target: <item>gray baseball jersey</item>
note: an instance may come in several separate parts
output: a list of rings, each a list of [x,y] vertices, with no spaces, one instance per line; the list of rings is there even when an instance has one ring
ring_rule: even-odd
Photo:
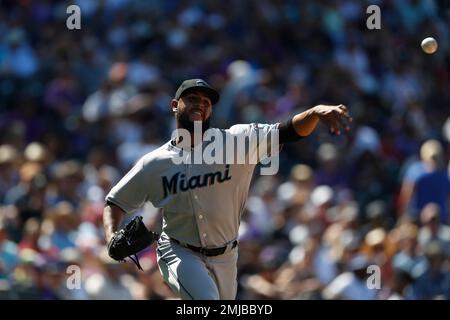
[[[241,215],[244,209],[256,163],[191,164],[191,159],[197,148],[205,148],[205,141],[186,151],[174,145],[169,141],[157,149],[142,157],[106,196],[106,200],[116,205],[129,214],[139,208],[148,201],[158,208],[163,208],[163,235],[165,240],[172,238],[183,244],[206,248],[222,247],[237,239]],[[221,148],[225,149],[230,137],[237,139],[255,134],[259,137],[256,147],[270,146],[270,135],[278,128],[278,124],[239,124],[226,130],[210,129],[211,134],[226,135]],[[190,294],[182,293],[178,282],[185,282],[175,269],[168,272],[166,263],[162,268],[160,262],[160,269],[165,279],[182,298],[197,298],[194,288],[186,289]],[[223,279],[225,273],[215,274],[214,268],[208,268],[215,275],[212,279],[217,285],[218,298],[231,299],[235,291],[235,279]],[[167,253],[168,242],[166,240],[164,255],[171,254],[182,251],[184,255],[191,250],[175,250],[175,242]],[[229,258],[231,270],[235,270],[237,255]],[[184,151],[183,163],[175,164],[173,160],[179,156]],[[190,270],[192,266],[189,259],[185,258],[185,269]],[[257,152],[250,147],[244,150],[249,154]],[[211,262],[218,257],[200,257]],[[230,289],[222,287],[231,285]],[[193,256],[199,254],[192,251]],[[235,271],[228,274],[236,275]],[[159,257],[164,253],[158,252]],[[189,270],[187,274],[192,274]]]

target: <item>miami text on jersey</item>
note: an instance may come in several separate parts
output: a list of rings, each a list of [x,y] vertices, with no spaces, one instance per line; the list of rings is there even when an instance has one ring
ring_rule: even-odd
[[[162,177],[162,181],[164,193],[164,198],[169,194],[176,194],[179,190],[184,191],[201,187],[204,187],[208,185],[213,185],[215,182],[222,183],[232,178],[229,174],[229,169],[230,165],[225,165],[225,172],[217,171],[212,173],[208,173],[201,175],[197,175],[193,176],[188,179],[185,178],[185,175],[179,172],[173,175],[169,180],[166,176]]]

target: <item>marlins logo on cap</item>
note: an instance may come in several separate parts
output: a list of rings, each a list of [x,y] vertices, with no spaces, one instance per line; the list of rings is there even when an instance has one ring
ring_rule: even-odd
[[[210,86],[207,82],[202,79],[191,79],[183,81],[183,82],[177,90],[176,92],[175,99],[179,99],[184,95],[191,91],[198,90],[202,91],[207,94],[210,99],[212,104],[216,104],[219,100],[220,96],[218,92]]]

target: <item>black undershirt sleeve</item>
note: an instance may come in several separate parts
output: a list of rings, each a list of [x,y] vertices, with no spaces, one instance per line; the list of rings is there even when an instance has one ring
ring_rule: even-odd
[[[300,140],[305,137],[300,136],[295,130],[292,123],[292,118],[282,123],[281,122],[278,128],[279,130],[279,143],[282,144],[287,143],[296,142]]]

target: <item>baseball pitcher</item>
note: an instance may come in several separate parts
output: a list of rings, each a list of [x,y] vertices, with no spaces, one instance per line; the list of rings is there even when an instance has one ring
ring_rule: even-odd
[[[168,142],[139,159],[132,169],[114,186],[107,196],[103,215],[105,232],[110,256],[118,261],[134,254],[157,239],[157,258],[159,269],[165,281],[180,299],[221,299],[225,300],[235,299],[237,287],[238,231],[241,218],[245,205],[253,172],[258,162],[277,155],[278,145],[296,141],[311,134],[320,121],[326,124],[332,133],[339,135],[342,130],[349,130],[350,117],[345,105],[318,105],[294,116],[285,123],[263,124],[239,124],[226,129],[209,128],[213,107],[219,100],[219,93],[202,79],[189,79],[181,84],[171,102],[171,108],[175,116],[177,131]],[[124,214],[133,212],[142,207],[149,200],[155,207],[163,209],[163,223],[161,235],[157,236],[151,232],[141,232],[145,228],[140,220],[134,220],[131,225],[119,230]]]

